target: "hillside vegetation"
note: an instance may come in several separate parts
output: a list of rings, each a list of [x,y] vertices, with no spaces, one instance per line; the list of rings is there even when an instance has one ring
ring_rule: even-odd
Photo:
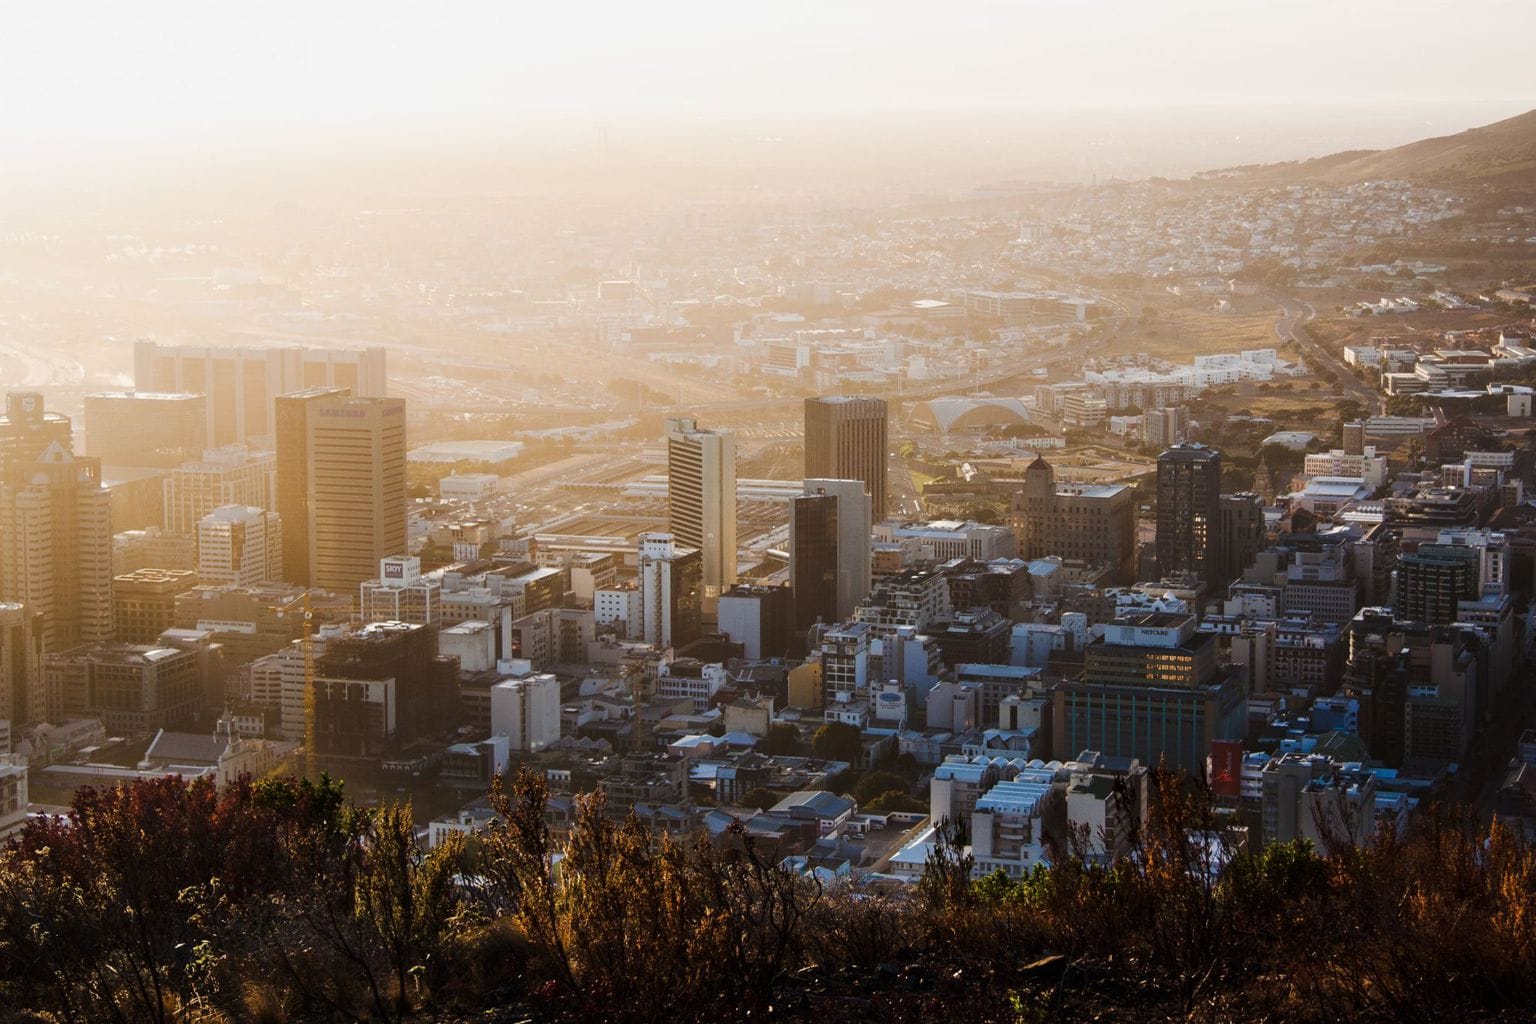
[[[635,821],[614,821],[598,797],[583,798],[573,830],[560,842],[545,825],[545,782],[529,772],[494,797],[500,819],[470,844],[455,837],[428,854],[415,846],[409,808],[355,809],[332,782],[244,781],[224,791],[171,778],[78,795],[69,819],[34,824],[0,855],[0,1020],[97,1022],[352,1021],[913,1021],[1527,1021],[1536,993],[1536,851],[1512,835],[1434,819],[1406,840],[1386,835],[1319,856],[1304,842],[1244,854],[1223,841],[1203,792],[1180,777],[1158,771],[1148,819],[1130,854],[1109,867],[1086,864],[1067,850],[1023,880],[975,876],[954,843],[941,843],[921,884],[903,894],[825,887],[784,870],[740,829],[720,841],[656,839]]]

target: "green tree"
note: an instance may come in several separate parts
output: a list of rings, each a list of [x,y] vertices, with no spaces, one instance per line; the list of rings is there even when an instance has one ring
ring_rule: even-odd
[[[437,848],[423,856],[416,844],[410,803],[383,806],[374,816],[368,839],[367,855],[356,886],[356,912],[383,959],[394,988],[391,1000],[374,988],[375,1003],[382,1017],[400,1022],[417,1006],[428,972],[448,924],[458,908],[453,878],[464,850],[464,834],[451,831]]]
[[[855,766],[862,760],[862,743],[860,731],[854,726],[839,722],[830,722],[819,728],[812,737],[812,750],[816,757],[826,760],[843,761]]]
[[[852,796],[862,805],[867,803],[882,795],[892,791],[903,793],[908,792],[908,782],[900,776],[884,770],[872,770],[861,777],[852,789]]]
[[[756,751],[767,756],[801,756],[804,752],[804,746],[799,728],[792,724],[781,722],[770,725],[765,736],[756,744]]]

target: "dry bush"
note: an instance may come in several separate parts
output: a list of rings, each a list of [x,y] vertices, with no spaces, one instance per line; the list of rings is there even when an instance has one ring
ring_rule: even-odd
[[[807,956],[816,963],[845,965],[857,968],[873,968],[911,956],[913,943],[919,939],[913,932],[914,916],[909,901],[894,895],[850,886],[828,894],[817,904],[807,922]]]
[[[547,792],[542,777],[524,771],[510,794],[494,793],[499,820],[482,841],[483,869],[494,903],[511,907],[534,953],[529,970],[554,985],[567,1002],[563,1008],[591,1020],[718,1020],[764,1006],[777,979],[802,960],[805,919],[820,897],[819,888],[770,862],[743,829],[736,829],[727,848],[717,848],[704,837],[685,843],[650,833],[633,815],[621,825],[610,819],[600,793],[582,798],[569,837],[558,850],[543,821]]]

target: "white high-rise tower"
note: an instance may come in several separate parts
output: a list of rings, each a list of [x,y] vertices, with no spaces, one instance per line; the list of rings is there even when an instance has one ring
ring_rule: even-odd
[[[735,442],[731,433],[700,429],[691,417],[667,420],[667,441],[669,488],[669,528],[680,545],[699,549],[702,555],[704,608],[712,613],[719,596],[737,581],[737,540]]]

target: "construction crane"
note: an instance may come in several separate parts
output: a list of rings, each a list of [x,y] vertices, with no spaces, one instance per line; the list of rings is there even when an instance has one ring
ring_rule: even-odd
[[[305,777],[312,782],[318,782],[316,731],[316,682],[313,638],[314,634],[313,611],[310,600],[309,590],[306,588],[303,594],[303,620],[302,649],[304,672],[304,711]]]

